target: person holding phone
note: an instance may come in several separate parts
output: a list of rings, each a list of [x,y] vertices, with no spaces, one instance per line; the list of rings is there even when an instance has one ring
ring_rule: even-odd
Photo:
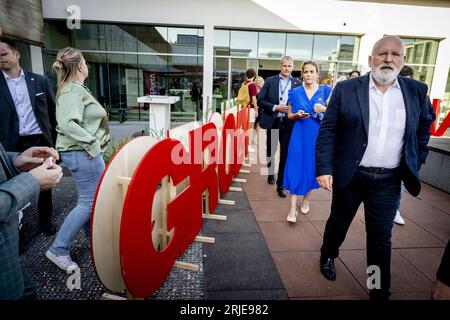
[[[302,68],[303,86],[293,89],[289,91],[288,117],[295,122],[289,146],[285,172],[284,173],[284,188],[290,192],[291,196],[291,207],[287,217],[287,221],[295,223],[297,219],[297,196],[303,196],[300,208],[301,212],[305,214],[310,211],[309,200],[313,189],[318,189],[319,185],[316,180],[315,169],[315,144],[321,120],[326,109],[326,102],[329,98],[331,93],[331,87],[324,85],[319,85],[319,65],[311,60],[303,64]]]

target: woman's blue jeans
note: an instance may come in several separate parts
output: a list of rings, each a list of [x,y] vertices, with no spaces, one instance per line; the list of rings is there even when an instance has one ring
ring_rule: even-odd
[[[87,238],[89,239],[90,231],[90,220],[96,189],[105,167],[104,161],[101,155],[89,160],[88,158],[89,154],[84,151],[72,151],[68,152],[61,152],[61,159],[70,171],[75,182],[78,194],[78,200],[77,205],[68,215],[65,219],[49,251],[57,255],[69,255],[71,246],[74,239],[80,230],[83,229]]]

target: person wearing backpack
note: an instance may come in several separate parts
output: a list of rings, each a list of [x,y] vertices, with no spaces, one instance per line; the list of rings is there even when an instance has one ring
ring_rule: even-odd
[[[253,82],[256,76],[256,70],[253,68],[249,68],[246,72],[246,80],[242,84],[240,88],[236,99],[237,105],[241,108],[245,107],[250,104],[252,109],[253,107],[257,114],[257,99],[256,101],[257,91],[256,84]]]
[[[249,105],[251,109],[250,112],[250,127],[253,130],[255,121],[258,116],[257,95],[257,89],[256,85],[254,81],[256,77],[256,70],[253,68],[249,68],[246,72],[246,80],[242,84],[239,90],[237,98],[236,97],[237,105],[241,108],[245,107]],[[253,139],[253,131],[252,131],[250,135],[250,141],[254,140]],[[249,149],[252,153],[255,150],[250,146]]]
[[[302,85],[301,81],[291,76],[292,71],[294,67],[294,62],[291,57],[287,56],[282,58],[280,66],[280,74],[267,78],[258,96],[257,101],[261,111],[260,120],[260,127],[266,129],[267,141],[267,149],[266,154],[268,159],[267,164],[269,169],[268,184],[274,184],[274,158],[279,140],[280,143],[280,157],[277,181],[277,192],[280,197],[285,198],[287,194],[283,187],[284,170],[287,157],[289,143],[293,125],[293,121],[287,118],[288,106],[288,91]]]

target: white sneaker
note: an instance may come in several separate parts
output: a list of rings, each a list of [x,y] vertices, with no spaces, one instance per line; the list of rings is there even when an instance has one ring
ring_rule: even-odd
[[[60,256],[51,253],[49,249],[46,253],[46,257],[60,268],[65,271],[78,269],[80,267],[71,259],[70,255]]]
[[[397,210],[396,215],[394,219],[394,221],[396,224],[403,225],[405,224],[405,220],[401,217],[400,212],[401,211]]]

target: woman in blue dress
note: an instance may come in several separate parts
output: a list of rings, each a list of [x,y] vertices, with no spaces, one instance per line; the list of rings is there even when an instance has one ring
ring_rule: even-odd
[[[326,85],[319,85],[318,81],[319,69],[318,64],[312,61],[308,61],[303,64],[302,68],[303,86],[293,89],[289,91],[289,108],[288,117],[295,121],[290,141],[284,176],[284,188],[290,192],[291,196],[291,208],[286,221],[296,223],[298,213],[296,209],[297,199],[298,196],[303,196],[300,209],[303,214],[309,213],[309,201],[313,189],[318,189],[319,186],[316,180],[315,169],[315,144],[320,124],[326,109],[326,104],[330,96],[331,91],[331,87]]]

